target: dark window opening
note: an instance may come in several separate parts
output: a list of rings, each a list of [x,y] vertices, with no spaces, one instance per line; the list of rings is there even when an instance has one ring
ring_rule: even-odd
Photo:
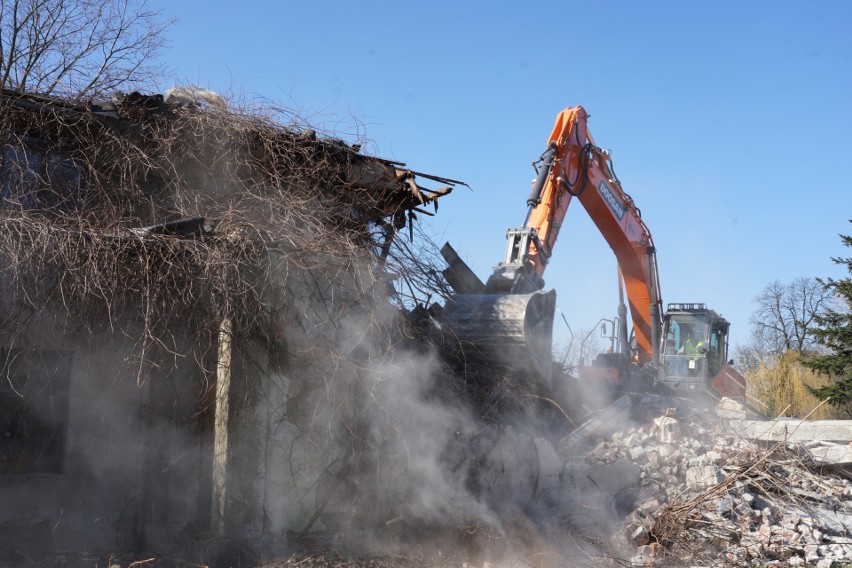
[[[77,208],[83,198],[85,179],[81,166],[65,152],[55,151],[44,153],[37,151],[29,144],[23,142],[5,143],[0,154],[0,208],[7,209],[48,211],[62,213],[66,213]]]
[[[0,474],[61,473],[63,464],[68,418],[69,381],[72,357],[70,353],[54,351],[38,350],[0,349]]]

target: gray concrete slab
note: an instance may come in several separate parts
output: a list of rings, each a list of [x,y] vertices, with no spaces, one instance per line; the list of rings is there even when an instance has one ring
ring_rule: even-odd
[[[832,420],[808,421],[793,419],[781,419],[776,421],[766,421],[744,420],[740,422],[731,422],[734,428],[742,437],[759,441],[801,443],[813,441],[839,442],[846,443],[852,441],[852,420]]]
[[[852,465],[852,445],[848,444],[826,445],[808,449],[814,460],[820,463],[836,465]]]

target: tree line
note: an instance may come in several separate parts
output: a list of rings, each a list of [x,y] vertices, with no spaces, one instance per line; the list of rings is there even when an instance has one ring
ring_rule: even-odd
[[[845,266],[850,276],[838,279],[810,277],[801,277],[785,284],[777,280],[765,286],[755,299],[756,308],[750,319],[751,339],[737,350],[737,363],[748,379],[751,393],[774,413],[801,417],[812,413],[817,405],[825,405],[824,409],[813,413],[812,417],[831,418],[852,417],[852,257],[837,257],[830,259],[837,265]],[[852,247],[852,236],[840,234],[842,245]]]

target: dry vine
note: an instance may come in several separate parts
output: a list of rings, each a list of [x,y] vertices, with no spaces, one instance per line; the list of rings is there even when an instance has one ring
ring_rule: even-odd
[[[168,344],[170,328],[197,329],[198,341],[208,344],[223,318],[233,319],[237,334],[262,335],[266,328],[270,256],[275,256],[306,269],[321,266],[326,257],[355,258],[383,253],[403,279],[408,300],[419,301],[441,281],[436,271],[407,248],[389,248],[394,232],[413,220],[413,210],[440,195],[417,187],[411,174],[384,161],[367,157],[340,141],[323,138],[282,111],[255,112],[163,103],[162,97],[131,95],[113,105],[85,107],[54,99],[4,92],[0,105],[2,216],[0,223],[0,253],[8,316],[3,320],[4,331],[10,333],[46,305],[61,305],[69,318],[95,327],[127,316],[144,322],[148,342]]]

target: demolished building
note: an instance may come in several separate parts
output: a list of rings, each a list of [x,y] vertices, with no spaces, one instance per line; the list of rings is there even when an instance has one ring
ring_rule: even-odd
[[[455,182],[413,172],[400,163],[362,155],[356,147],[275,116],[223,108],[198,99],[130,94],[109,102],[85,104],[4,90],[0,99],[0,281],[0,366],[0,557],[40,561],[56,551],[180,551],[186,558],[213,564],[217,554],[257,554],[263,537],[303,536],[342,517],[337,487],[356,464],[352,447],[372,443],[354,399],[363,400],[366,363],[406,338],[398,306],[418,303],[417,295],[441,278],[420,253],[392,245],[398,231],[410,239],[413,220],[450,191]],[[437,190],[417,185],[423,178],[442,184]],[[385,329],[385,345],[367,329]]]

